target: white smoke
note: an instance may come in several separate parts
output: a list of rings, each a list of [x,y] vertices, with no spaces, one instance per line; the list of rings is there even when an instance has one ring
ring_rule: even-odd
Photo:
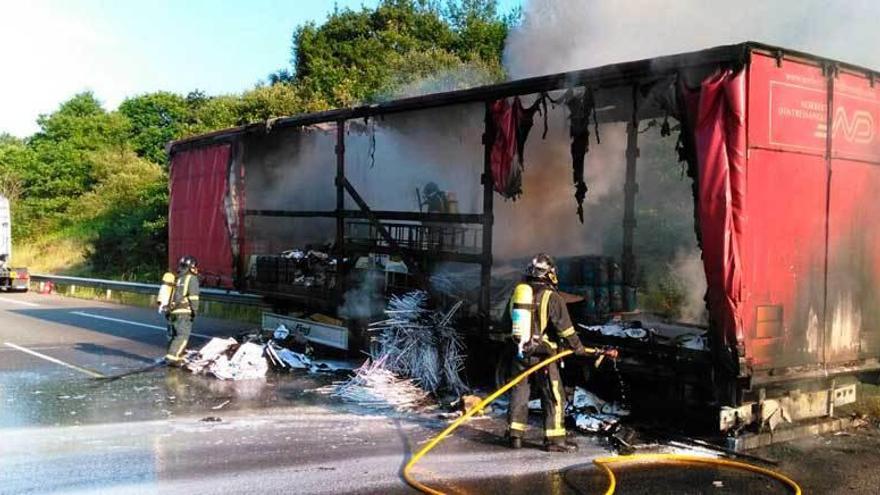
[[[680,282],[684,298],[680,311],[679,320],[686,322],[700,324],[708,324],[708,316],[704,299],[707,288],[707,284],[700,252],[696,249],[680,250],[670,265],[671,274]]]
[[[834,2],[827,0],[778,0],[770,1],[748,0],[642,0],[638,1],[588,0],[529,0],[524,7],[522,24],[509,34],[504,53],[504,62],[510,78],[514,79],[690,51],[746,41],[757,41],[875,68],[880,67],[879,32],[875,24],[880,17],[880,3],[875,0],[855,0]]]

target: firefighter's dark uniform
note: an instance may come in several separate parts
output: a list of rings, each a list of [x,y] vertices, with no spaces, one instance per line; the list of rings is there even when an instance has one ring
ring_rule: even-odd
[[[582,354],[587,352],[577,336],[563,299],[553,286],[540,282],[530,281],[525,283],[531,286],[534,295],[532,313],[532,332],[530,341],[525,350],[523,358],[519,358],[515,349],[511,376],[515,376],[544,359],[557,353],[559,344],[563,342],[577,353]],[[564,441],[566,433],[563,420],[564,396],[558,364],[554,362],[534,374],[529,380],[525,380],[516,385],[511,392],[509,412],[509,436],[521,438],[524,434],[527,423],[530,392],[530,381],[534,381],[539,390],[544,416],[546,441]]]
[[[190,270],[185,269],[178,272],[169,308],[169,315],[171,327],[170,338],[165,358],[172,363],[176,363],[180,361],[188,341],[192,328],[193,321],[199,308],[199,285],[198,276]]]

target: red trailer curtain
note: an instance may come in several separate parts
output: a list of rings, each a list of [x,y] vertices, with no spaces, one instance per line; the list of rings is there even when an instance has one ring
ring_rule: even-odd
[[[729,69],[718,72],[704,80],[701,85],[694,131],[698,170],[698,213],[703,252],[703,259],[708,285],[708,303],[712,318],[719,326],[726,344],[733,345],[742,340],[742,321],[740,310],[742,299],[742,270],[740,245],[743,231],[746,178],[746,84],[745,71],[735,72]]]
[[[233,288],[233,255],[227,219],[225,201],[229,186],[228,171],[231,146],[227,144],[182,151],[173,155],[170,173],[171,188],[169,206],[169,266],[175,269],[178,258],[187,254],[198,258],[202,281],[206,286],[228,288]]]
[[[516,198],[521,192],[521,169],[513,162],[517,149],[516,133],[517,125],[517,107],[508,103],[506,99],[500,99],[491,104],[490,109],[494,131],[490,160],[494,186],[494,190],[506,198]]]

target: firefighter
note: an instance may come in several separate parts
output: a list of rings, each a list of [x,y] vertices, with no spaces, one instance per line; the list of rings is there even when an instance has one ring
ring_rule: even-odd
[[[170,322],[170,336],[165,359],[171,365],[179,365],[192,329],[192,325],[199,308],[199,286],[197,260],[193,256],[185,255],[179,259],[179,268],[170,302],[167,306],[167,312]]]
[[[427,206],[427,211],[430,213],[448,213],[448,197],[446,192],[440,190],[438,185],[433,182],[429,182],[424,186],[422,194],[424,198],[419,206]]]
[[[511,333],[517,342],[512,365],[512,376],[516,376],[542,360],[557,353],[561,344],[570,347],[579,356],[591,356],[605,354],[615,359],[618,353],[614,350],[605,351],[584,347],[574,329],[565,303],[557,288],[558,282],[555,261],[549,256],[542,253],[535,256],[527,266],[524,281],[517,285],[510,301]],[[566,432],[563,420],[564,394],[557,362],[553,362],[533,375],[531,379],[522,381],[513,388],[511,393],[508,422],[508,435],[511,448],[520,449],[527,422],[531,380],[539,389],[544,416],[544,426],[545,450],[552,452],[576,452],[577,445],[566,440]]]

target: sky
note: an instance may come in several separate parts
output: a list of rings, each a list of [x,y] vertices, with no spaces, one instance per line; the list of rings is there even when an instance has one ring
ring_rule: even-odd
[[[211,95],[238,92],[247,89],[277,69],[289,67],[291,35],[296,26],[311,20],[320,23],[335,7],[374,6],[378,0],[78,0],[0,0],[0,45],[3,51],[0,79],[0,131],[23,137],[37,131],[36,118],[52,111],[63,101],[80,91],[91,90],[107,109],[114,109],[126,97],[161,90],[185,93],[197,88]],[[500,0],[502,11],[521,4],[521,0]]]

